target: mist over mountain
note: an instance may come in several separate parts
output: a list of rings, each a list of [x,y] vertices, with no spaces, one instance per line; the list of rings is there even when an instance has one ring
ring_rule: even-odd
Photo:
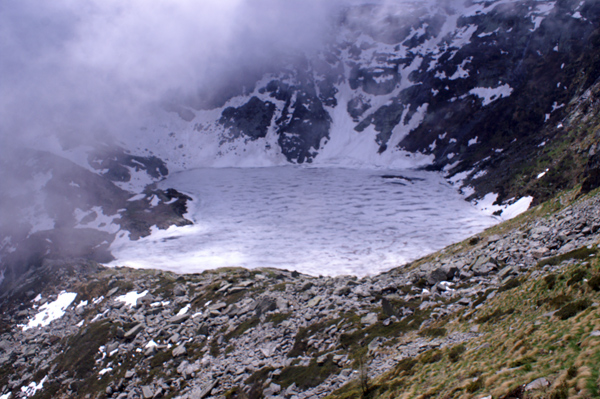
[[[600,0],[139,0],[0,0],[0,399],[53,398],[307,399],[312,398],[589,398],[600,393],[600,35]]]
[[[198,167],[246,167],[297,164],[327,167],[380,168],[421,168],[441,172],[469,200],[494,203],[498,210],[525,197],[535,205],[561,190],[583,183],[587,191],[598,184],[597,133],[598,50],[600,5],[592,1],[499,0],[495,1],[294,1],[283,4],[272,0],[216,2],[91,2],[83,4],[65,0],[44,4],[30,1],[6,2],[0,5],[1,52],[0,75],[1,186],[0,254],[5,272],[25,270],[49,257],[65,255],[105,261],[111,257],[108,247],[119,231],[135,239],[150,234],[152,226],[186,225],[186,194],[152,185],[172,173]]]

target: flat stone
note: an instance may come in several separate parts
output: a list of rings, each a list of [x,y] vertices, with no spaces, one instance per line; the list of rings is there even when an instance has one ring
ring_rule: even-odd
[[[498,276],[503,279],[515,273],[514,268],[511,266],[506,266],[498,272]]]
[[[280,392],[281,392],[281,386],[277,384],[273,383],[271,383],[267,389],[265,389],[263,393],[265,397],[273,396],[274,395]]]
[[[559,251],[562,253],[564,253],[572,251],[575,249],[576,249],[576,245],[573,243],[569,242],[561,247]]]
[[[199,393],[198,398],[201,399],[202,399],[209,395],[210,392],[217,386],[218,382],[218,380],[214,380],[210,383]]]
[[[186,348],[183,344],[178,346],[172,351],[173,357],[176,357],[181,356],[187,353],[187,349]]]
[[[485,276],[492,272],[492,271],[496,269],[496,265],[494,263],[490,262],[485,262],[487,263],[478,264],[472,267],[471,270],[474,274],[476,276]]]
[[[318,305],[321,301],[324,298],[320,296],[317,296],[313,298],[307,303],[307,307],[314,307]]]
[[[352,369],[344,369],[340,372],[340,376],[344,377],[345,378],[349,378],[353,371]]]
[[[218,311],[226,308],[227,306],[227,304],[223,302],[219,302],[208,306],[208,307],[209,310],[214,311],[212,310]]]
[[[530,252],[535,259],[539,259],[550,254],[550,250],[549,249],[545,247],[540,247],[542,248],[536,248],[530,251]]]
[[[176,333],[173,334],[167,341],[171,343],[175,343],[179,341],[180,337],[180,334],[176,332]]]
[[[346,356],[338,354],[333,356],[333,361],[337,364],[344,360]]]
[[[527,391],[545,388],[545,387],[549,386],[549,382],[544,378],[543,377],[535,380],[531,382],[525,386],[525,391]]]
[[[178,315],[174,316],[169,319],[169,323],[174,324],[179,324],[187,320],[190,316],[189,314],[181,314],[183,315]]]
[[[140,332],[144,329],[144,326],[141,324],[139,324],[132,328],[124,334],[124,338],[127,339],[132,339]]]
[[[154,393],[150,386],[149,386],[146,385],[141,387],[143,399],[151,399],[154,395]]]
[[[229,294],[232,294],[246,290],[246,288],[244,287],[238,286],[234,286],[229,290]]]
[[[460,305],[467,306],[471,305],[472,302],[470,298],[466,297],[462,297],[457,303]]]
[[[144,352],[145,356],[151,356],[157,353],[158,349],[157,346],[153,346],[155,345],[148,347],[147,347]]]
[[[117,349],[118,349],[119,345],[118,342],[111,342],[113,343],[108,343],[106,346],[106,350],[107,354],[109,354]]]
[[[378,317],[377,313],[368,313],[368,314],[361,318],[361,323],[367,325],[372,325],[377,323]]]
[[[232,287],[232,284],[228,284],[230,283],[226,284],[218,290],[217,289],[217,293],[223,293],[228,290],[228,289]]]
[[[173,292],[175,296],[184,296],[186,293],[186,289],[182,285],[178,285],[174,288]]]
[[[380,338],[382,337],[378,337],[374,339],[368,344],[368,351],[371,353],[377,350],[382,342],[383,340]]]

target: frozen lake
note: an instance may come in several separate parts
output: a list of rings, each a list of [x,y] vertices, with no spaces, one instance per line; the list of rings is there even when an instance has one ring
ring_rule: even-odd
[[[269,267],[293,270],[313,275],[336,275],[349,274],[362,276],[385,271],[464,239],[498,222],[495,218],[483,214],[461,196],[439,174],[419,171],[390,171],[354,169],[286,167],[251,168],[196,169],[174,174],[160,184],[162,188],[172,187],[193,197],[187,216],[195,225],[158,231],[147,237],[134,242],[122,237],[116,240],[111,247],[117,260],[111,265],[164,269],[179,272],[197,272],[224,266]]]

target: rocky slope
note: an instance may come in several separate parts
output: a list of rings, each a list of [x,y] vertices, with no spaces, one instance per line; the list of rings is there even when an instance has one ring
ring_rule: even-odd
[[[27,274],[2,295],[2,322],[0,372],[1,397],[107,397],[111,398],[206,397],[358,397],[365,395],[372,397],[523,397],[525,391],[533,398],[553,392],[570,397],[588,397],[598,392],[600,382],[593,362],[600,355],[598,314],[600,266],[596,258],[600,224],[600,196],[595,192],[582,198],[571,192],[532,210],[522,216],[405,267],[361,280],[351,277],[323,278],[274,269],[227,269],[193,275],[179,275],[158,271],[104,268],[90,261],[46,262],[38,272]]]
[[[0,194],[0,285],[4,279],[11,280],[33,268],[39,267],[45,259],[80,257],[100,262],[108,262],[113,259],[108,247],[117,234],[128,234],[132,240],[150,234],[152,225],[164,229],[171,225],[183,225],[191,223],[182,216],[186,213],[189,197],[174,190],[159,190],[151,184],[167,175],[168,170],[164,162],[155,157],[135,156],[118,147],[100,145],[87,155],[87,159],[79,164],[55,153],[22,149],[0,159],[0,180],[7,186]]]

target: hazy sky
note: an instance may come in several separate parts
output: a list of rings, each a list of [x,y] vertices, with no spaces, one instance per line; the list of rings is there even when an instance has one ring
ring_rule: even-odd
[[[328,37],[332,14],[342,1],[308,0],[167,0],[55,0],[51,1],[27,0],[0,0],[0,132],[3,141],[17,137],[22,139],[51,131],[74,139],[95,132],[111,130],[136,118],[140,108],[157,101],[169,90],[209,92],[213,86],[227,80],[231,76],[268,65],[281,52],[298,52],[315,50]]]

